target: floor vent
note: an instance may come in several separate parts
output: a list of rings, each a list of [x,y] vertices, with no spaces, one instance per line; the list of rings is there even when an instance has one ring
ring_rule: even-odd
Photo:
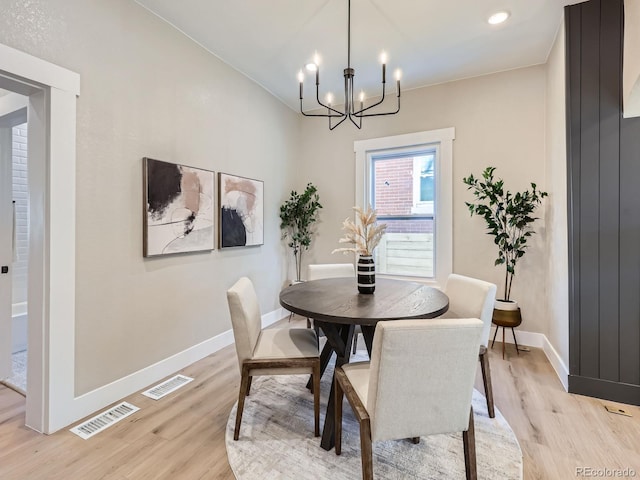
[[[177,375],[172,378],[165,381],[157,385],[142,393],[144,395],[155,400],[157,400],[171,393],[185,385],[194,379],[183,375]]]
[[[139,410],[139,408],[126,402],[123,402],[77,426],[69,430],[84,439],[87,439],[102,431]]]

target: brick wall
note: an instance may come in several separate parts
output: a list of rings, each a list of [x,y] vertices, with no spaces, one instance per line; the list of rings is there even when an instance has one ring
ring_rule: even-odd
[[[379,160],[374,163],[375,175],[375,204],[378,216],[391,215],[411,215],[413,204],[413,157],[387,160]],[[433,233],[433,219],[411,220],[391,220],[379,219],[387,225],[387,233]]]
[[[413,204],[413,157],[405,158],[386,160],[379,160],[374,163],[375,173],[375,204],[378,215],[410,215]]]
[[[13,143],[12,147],[13,151],[12,165],[13,179],[12,185],[16,211],[16,235],[17,243],[16,247],[17,255],[12,267],[12,278],[13,282],[12,299],[13,304],[27,301],[27,276],[28,242],[28,191],[27,168],[27,123],[12,128]]]

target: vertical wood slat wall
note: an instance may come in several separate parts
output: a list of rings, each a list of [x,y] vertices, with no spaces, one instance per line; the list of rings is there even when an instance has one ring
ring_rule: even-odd
[[[567,126],[569,213],[570,329],[570,365],[569,392],[640,405],[640,118],[622,119],[622,78],[623,0],[591,0],[584,3],[565,7],[567,95]]]

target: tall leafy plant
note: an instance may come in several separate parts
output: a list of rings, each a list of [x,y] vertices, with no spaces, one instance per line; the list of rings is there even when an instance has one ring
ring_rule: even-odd
[[[281,223],[280,227],[283,232],[282,237],[289,239],[288,246],[293,250],[296,266],[296,280],[300,281],[301,277],[302,255],[304,250],[308,250],[312,240],[313,226],[317,220],[319,211],[322,207],[319,201],[319,196],[316,188],[312,183],[308,183],[304,192],[299,195],[296,191],[292,191],[289,199],[280,206],[280,215]]]
[[[476,200],[475,202],[465,202],[472,216],[475,214],[483,217],[487,225],[487,234],[492,235],[498,248],[498,257],[495,261],[495,265],[505,265],[505,277],[504,300],[510,301],[511,288],[517,262],[526,252],[528,238],[534,233],[532,225],[536,219],[533,215],[543,198],[547,196],[547,192],[538,190],[535,183],[531,183],[531,190],[527,190],[513,194],[504,188],[503,180],[494,178],[495,167],[487,167],[482,173],[482,178],[477,178],[472,175],[462,179],[468,189],[472,191]]]

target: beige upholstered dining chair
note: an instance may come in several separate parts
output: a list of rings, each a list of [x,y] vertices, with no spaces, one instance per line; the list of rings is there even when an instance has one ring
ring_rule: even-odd
[[[444,433],[463,432],[463,446],[467,479],[476,479],[476,466],[473,410],[471,405],[478,350],[482,331],[482,322],[478,319],[435,319],[431,320],[403,320],[379,322],[376,328],[370,362],[346,364],[336,369],[335,380],[336,429],[335,434],[335,447],[337,456],[341,454],[342,418],[342,400],[345,393],[360,425],[361,451],[363,480],[373,479],[372,441],[391,440],[413,438],[415,444],[419,442],[419,437]]]
[[[440,318],[463,318],[468,317],[479,318],[483,323],[483,330],[479,355],[488,412],[490,419],[495,417],[489,361],[487,352],[497,287],[491,283],[470,277],[454,274],[450,274],[443,292],[449,297],[449,310]]]
[[[355,269],[353,264],[345,263],[339,263],[335,264],[312,264],[308,265],[307,274],[307,278],[309,281],[329,278],[350,277],[355,278]],[[361,333],[361,329],[359,325],[356,325],[353,337],[353,353],[356,353],[358,334]]]
[[[249,395],[252,377],[266,375],[299,374],[311,374],[313,382],[314,406],[314,436],[319,436],[320,363],[316,335],[313,330],[301,329],[269,329],[261,330],[261,318],[259,304],[252,282],[247,277],[241,277],[227,292],[227,298],[230,311],[237,355],[241,372],[241,379],[234,434],[234,440],[238,440],[245,398]]]
[[[328,278],[349,277],[355,277],[355,272],[354,265],[349,263],[341,263],[337,264],[312,264],[308,265],[307,276],[308,281]]]

